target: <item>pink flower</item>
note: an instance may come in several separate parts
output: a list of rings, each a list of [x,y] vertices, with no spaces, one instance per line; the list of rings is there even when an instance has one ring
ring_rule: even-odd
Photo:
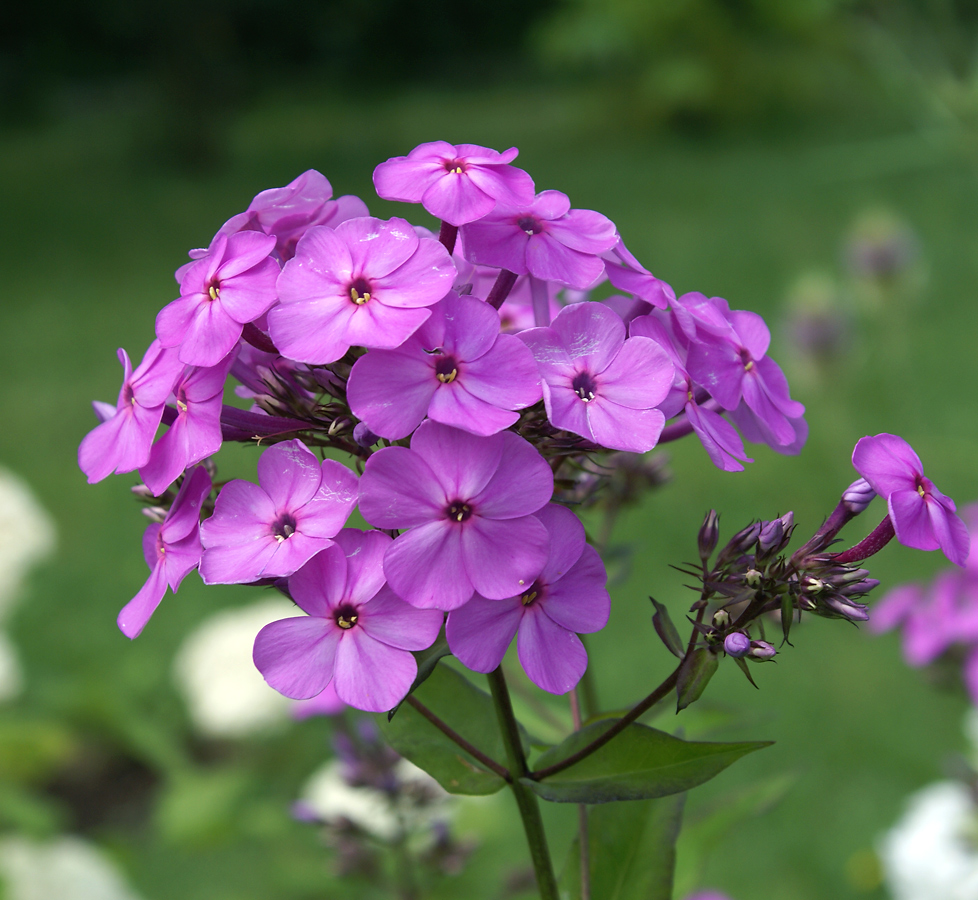
[[[929,478],[924,477],[921,460],[907,442],[899,436],[884,433],[859,439],[854,449],[852,459],[853,465],[875,491],[886,500],[896,537],[904,545],[924,550],[941,549],[950,561],[964,567],[969,552],[970,540],[966,524],[957,516],[954,501],[940,492]]]
[[[264,627],[255,640],[254,663],[269,684],[284,695],[298,700],[317,696],[332,682],[340,700],[359,709],[377,712],[392,709],[405,696],[418,672],[412,653],[432,645],[441,627],[443,615],[436,610],[419,610],[398,599],[384,582],[383,559],[392,539],[381,533],[347,529],[339,533],[331,546],[319,553],[289,579],[289,593],[307,616],[279,620]]]
[[[471,144],[453,145],[439,141],[418,145],[408,156],[393,158],[379,165],[374,171],[373,180],[378,195],[385,199],[422,204],[427,211],[451,225],[459,226],[481,218],[494,209],[497,204],[516,205],[532,202],[535,184],[527,173],[508,164],[519,154],[515,147],[501,153],[491,149]]]
[[[462,607],[449,613],[446,632],[451,650],[468,668],[478,672],[490,672],[498,666],[514,636],[518,636],[517,647],[520,661],[529,678],[539,687],[554,694],[565,694],[577,684],[587,667],[587,654],[577,634],[599,631],[608,622],[610,598],[605,586],[607,578],[604,566],[597,552],[586,543],[584,527],[570,509],[551,503],[535,515],[547,529],[550,539],[550,550],[546,565],[533,584],[514,597],[502,600],[488,600],[478,594]]]
[[[259,485],[244,480],[234,480],[225,485],[217,499],[214,514],[203,523],[201,533],[204,548],[200,570],[205,584],[227,584],[252,582],[264,577],[283,577],[291,575],[319,551],[331,545],[332,539],[345,523],[356,503],[357,479],[353,472],[334,460],[320,461],[299,439],[277,444],[265,451],[257,463]]]
[[[212,489],[211,479],[203,467],[197,467],[188,474],[162,524],[152,524],[147,528],[143,538],[143,552],[152,574],[137,594],[119,613],[117,624],[123,634],[132,639],[140,634],[165,594],[167,586],[175,593],[184,577],[199,564],[202,549],[199,534],[199,521],[202,502]]]
[[[295,361],[317,364],[331,363],[341,358],[351,346],[389,349],[399,346],[430,316],[427,308],[442,299],[450,290],[456,271],[447,250],[436,240],[418,237],[412,225],[397,217],[386,222],[365,216],[343,222],[334,229],[322,226],[310,229],[298,244],[295,257],[287,263],[278,282],[280,303],[268,315],[271,338],[283,355]]]
[[[279,273],[279,264],[269,256],[275,248],[275,237],[252,231],[244,231],[228,236],[218,235],[204,256],[178,270],[181,296],[163,308],[156,318],[156,334],[164,347],[179,347],[179,359],[189,365],[214,367],[230,352],[241,336],[244,325],[259,319],[276,301],[275,283]]]

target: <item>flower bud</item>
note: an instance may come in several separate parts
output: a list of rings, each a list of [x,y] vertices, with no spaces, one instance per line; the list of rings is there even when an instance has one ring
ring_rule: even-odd
[[[753,643],[745,633],[741,632],[732,632],[725,637],[724,644],[724,650],[729,655],[736,658],[741,658],[748,654],[751,650]]]
[[[722,609],[716,612],[713,616],[712,621],[713,626],[718,629],[724,629],[730,624],[731,618],[729,614],[726,610]]]
[[[705,564],[712,554],[716,547],[719,535],[718,520],[718,513],[714,510],[710,510],[706,516],[700,529],[698,535],[698,548],[701,561]]]
[[[842,502],[853,515],[858,515],[865,510],[876,495],[874,491],[865,478],[860,478],[848,486],[842,494]]]
[[[750,525],[735,534],[721,552],[717,561],[717,566],[729,563],[746,553],[756,542],[761,530],[761,523],[757,522]]]
[[[852,621],[865,621],[869,620],[868,606],[856,602],[837,594],[830,597],[825,598],[824,602],[827,607],[839,615]]]
[[[762,660],[768,660],[774,657],[777,652],[773,645],[764,641],[750,641],[750,648],[747,655],[753,659]]]
[[[353,439],[362,449],[368,449],[378,442],[379,437],[370,430],[364,422],[360,422],[353,428]]]

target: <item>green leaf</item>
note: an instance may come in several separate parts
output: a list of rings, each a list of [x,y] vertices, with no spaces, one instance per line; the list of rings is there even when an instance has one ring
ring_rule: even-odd
[[[396,751],[431,775],[450,793],[474,795],[492,794],[505,787],[505,781],[463,750],[411,706],[406,703],[394,719],[388,721],[387,714],[378,714],[377,720],[386,739]],[[489,694],[477,688],[458,672],[445,666],[435,666],[430,676],[416,692],[416,699],[470,743],[494,760],[504,765],[506,754],[499,732],[495,711]]]
[[[677,712],[681,711],[697,700],[702,694],[711,678],[718,668],[718,656],[706,648],[702,647],[695,650],[686,660],[679,673],[677,688]]]
[[[430,677],[441,658],[452,655],[448,645],[444,625],[438,638],[428,649],[413,653],[417,663],[417,675],[406,696],[410,696]],[[404,700],[388,712],[388,721],[392,719]]]
[[[685,653],[685,648],[678,632],[669,615],[667,608],[650,596],[650,599],[656,611],[652,618],[653,625],[658,635],[668,650],[678,658],[682,659]]]
[[[740,757],[771,744],[766,742],[717,743],[713,742],[688,742],[643,725],[633,723],[601,748],[577,763],[541,781],[526,778],[521,780],[544,799],[560,802],[603,803],[619,800],[652,799],[682,792],[709,780]],[[580,750],[610,727],[613,722],[598,722],[574,733],[558,746],[540,756],[535,766],[538,770],[554,765]]]
[[[793,619],[794,613],[793,599],[789,591],[782,596],[781,608],[780,612],[784,643],[790,643],[788,639]]]
[[[758,688],[751,675],[747,662],[742,658],[734,658],[734,661],[745,675],[750,683],[756,688]]]
[[[682,793],[656,800],[637,801],[625,804],[597,806],[588,810],[590,896],[604,900],[672,900],[676,852],[675,846],[679,831],[686,795]],[[561,879],[561,887],[569,896],[569,900],[581,900],[580,848],[578,836],[573,842]]]

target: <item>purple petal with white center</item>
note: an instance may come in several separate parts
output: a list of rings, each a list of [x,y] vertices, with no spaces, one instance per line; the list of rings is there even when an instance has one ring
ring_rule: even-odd
[[[898,436],[886,433],[864,437],[857,442],[852,455],[853,466],[869,483],[876,492],[886,500],[893,491],[916,490],[916,477],[923,474],[923,467],[919,458],[907,442]]]
[[[459,607],[471,598],[474,589],[463,562],[460,526],[444,518],[409,530],[395,539],[385,556],[384,571],[390,586],[396,595],[413,606],[423,609],[451,610]]]
[[[359,607],[359,616],[357,624],[367,635],[392,647],[412,651],[419,651],[427,648],[435,641],[443,623],[444,616],[439,609],[418,609],[398,598],[389,587],[383,587],[371,600]]]
[[[560,578],[549,581],[543,597],[537,602],[551,619],[563,628],[578,633],[591,633],[601,630],[607,623],[610,612],[610,596],[606,588],[607,576],[603,562],[595,549],[586,544],[576,563]]]
[[[383,278],[407,262],[418,249],[419,239],[412,226],[406,220],[396,217],[386,221],[371,217],[347,220],[335,228],[336,237],[345,243],[349,249],[353,274],[361,274],[372,279]]]
[[[439,384],[430,361],[424,355],[406,351],[403,346],[394,350],[373,350],[360,357],[353,366],[347,383],[347,398],[354,415],[366,423],[375,434],[390,440],[396,440],[408,436],[423,420]],[[416,335],[405,343],[416,345]]]
[[[584,302],[565,307],[552,323],[550,327],[560,340],[577,370],[585,368],[593,374],[602,372],[609,367],[621,351],[626,340],[626,328],[620,317],[611,308],[599,303]]]
[[[524,608],[519,598],[500,600],[488,600],[476,594],[470,601],[460,608],[449,613],[446,626],[446,636],[452,653],[467,667],[473,671],[487,673],[494,670],[501,662],[520,624]]]
[[[450,290],[456,275],[456,270],[449,254],[439,241],[431,239],[420,239],[413,255],[397,268],[388,274],[381,275],[368,272],[376,291],[376,296],[384,306],[399,308],[412,308],[429,307],[445,297]]]
[[[603,261],[599,257],[568,248],[556,237],[544,232],[531,236],[526,248],[526,267],[530,274],[545,281],[554,281],[582,290],[590,287],[604,275],[605,270]]]
[[[348,576],[348,564],[345,550],[337,543],[333,543],[313,557],[290,577],[288,586],[290,595],[296,604],[309,615],[324,618],[330,618],[334,610],[346,600],[346,584]]]
[[[887,499],[890,515],[898,540],[906,546],[928,551],[938,549],[939,543],[933,529],[927,507],[927,501],[915,490],[900,490],[892,492]]]
[[[284,619],[266,625],[256,637],[253,653],[254,663],[268,684],[280,693],[293,699],[306,699],[318,695],[333,678],[341,630],[329,619],[302,616]]]
[[[356,604],[361,604],[371,600],[383,586],[386,580],[383,571],[383,557],[393,541],[389,536],[377,531],[364,531],[350,528],[341,530],[335,537],[335,542],[347,557],[346,583],[341,592],[342,598]],[[339,593],[330,596],[340,597]]]
[[[532,516],[502,520],[473,517],[461,532],[461,555],[465,571],[475,590],[484,597],[493,600],[509,598],[521,593],[530,587],[546,563],[549,547],[549,534],[540,521]]]
[[[580,558],[586,543],[586,536],[584,526],[572,511],[556,503],[549,503],[534,515],[547,528],[550,538],[549,559],[538,577],[541,583],[552,584],[564,576]]]
[[[341,700],[358,709],[373,712],[383,712],[394,708],[406,695],[417,674],[417,664],[412,654],[405,650],[397,649],[372,638],[360,629],[354,629],[343,636],[336,653],[335,668],[336,691]]]
[[[657,409],[630,409],[599,396],[596,400],[586,404],[588,422],[594,441],[604,447],[631,452],[643,453],[653,448],[658,441],[665,423],[664,415]]]
[[[434,476],[443,487],[445,499],[449,502],[459,499],[468,501],[478,496],[493,477],[500,466],[505,449],[511,445],[506,436],[501,434],[488,437],[473,435],[461,430],[426,420],[415,432],[411,440],[411,450],[427,463]]]
[[[359,485],[359,505],[361,516],[374,527],[387,529],[408,528],[441,518],[445,507],[451,500],[427,463],[415,451],[402,447],[388,447],[373,453],[367,461]]]
[[[138,637],[165,595],[167,584],[162,559],[152,570],[150,576],[134,597],[123,607],[117,618],[117,625],[124,635],[131,639]]]
[[[474,396],[466,389],[466,385],[459,380],[451,384],[439,385],[438,389],[433,393],[427,413],[431,420],[480,436],[491,436],[514,424],[519,418],[518,413],[498,408]]]
[[[550,467],[530,443],[511,432],[504,432],[494,437],[502,447],[498,463],[490,478],[477,494],[465,494],[471,501],[477,516],[506,520],[535,513],[547,504],[553,495],[553,473]]]
[[[626,340],[615,358],[600,374],[600,396],[622,406],[634,409],[647,409],[657,406],[665,399],[674,382],[675,368],[665,350],[652,340],[638,336]]]
[[[540,688],[554,694],[565,694],[574,688],[586,670],[587,664],[587,654],[578,636],[553,622],[541,608],[535,608],[531,605],[521,621],[517,640],[518,656],[527,676]]]

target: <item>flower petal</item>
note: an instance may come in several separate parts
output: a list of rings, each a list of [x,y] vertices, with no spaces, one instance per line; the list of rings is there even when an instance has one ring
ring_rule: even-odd
[[[265,626],[256,637],[253,653],[254,663],[268,684],[280,693],[293,699],[305,699],[318,695],[332,679],[340,636],[340,629],[325,618],[301,616],[276,621]]]
[[[467,667],[476,672],[487,673],[495,669],[501,662],[509,645],[516,634],[523,615],[523,606],[519,598],[500,600],[488,600],[477,594],[461,608],[449,612],[446,628],[446,636],[452,653]]]
[[[587,654],[578,636],[555,623],[541,610],[530,605],[520,624],[517,642],[519,659],[528,677],[540,688],[554,694],[565,694],[574,688],[587,668]]]

